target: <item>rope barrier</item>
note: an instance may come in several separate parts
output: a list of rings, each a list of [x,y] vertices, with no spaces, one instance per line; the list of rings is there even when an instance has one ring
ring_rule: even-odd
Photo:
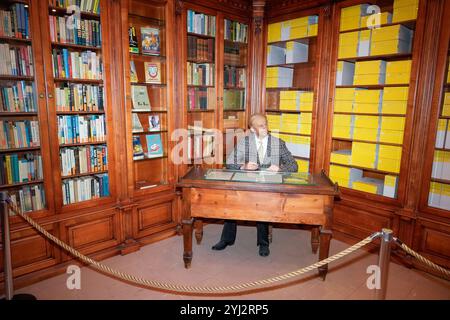
[[[108,266],[98,262],[84,255],[51,234],[43,228],[29,216],[23,213],[10,201],[8,201],[9,206],[16,214],[20,216],[47,238],[85,263],[91,266],[95,269],[119,279],[150,289],[155,289],[164,290],[180,294],[212,294],[210,295],[223,294],[241,293],[253,288],[270,285],[281,281],[288,280],[342,258],[365,246],[380,236],[381,232],[376,232],[350,247],[330,257],[303,268],[278,276],[260,280],[233,285],[221,286],[195,286],[174,284],[145,279],[116,270]],[[415,252],[396,238],[397,243],[408,253],[415,257],[420,261],[441,272],[449,277],[450,273],[449,271],[437,265]]]

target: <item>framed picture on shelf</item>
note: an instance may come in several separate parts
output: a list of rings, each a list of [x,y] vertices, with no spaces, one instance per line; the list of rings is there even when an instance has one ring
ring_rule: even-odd
[[[145,71],[145,81],[148,83],[153,83],[160,84],[161,82],[161,66],[159,62],[146,62],[144,63]]]
[[[160,131],[161,129],[159,115],[153,115],[149,116],[149,131]]]
[[[146,135],[147,145],[147,157],[150,158],[159,157],[163,156],[163,148],[160,134],[153,134],[151,135]]]
[[[142,27],[141,28],[141,38],[142,54],[147,55],[160,55],[160,43],[159,30],[158,28]]]

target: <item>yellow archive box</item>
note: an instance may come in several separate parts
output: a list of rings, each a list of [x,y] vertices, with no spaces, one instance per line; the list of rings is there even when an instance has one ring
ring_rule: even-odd
[[[381,194],[383,189],[383,182],[380,180],[368,178],[364,178],[364,180],[362,181],[355,181],[351,184],[353,189],[369,193],[376,194]]]
[[[335,95],[335,100],[338,101],[354,101],[355,96],[357,89],[353,88],[336,88]]]
[[[373,27],[377,25],[389,24],[392,23],[392,14],[389,12],[382,12],[380,13],[372,14],[367,16],[363,16],[361,19],[361,27],[364,28]]]
[[[389,143],[401,144],[403,143],[404,131],[402,130],[382,130],[384,129],[380,130],[379,140],[380,142]]]
[[[355,92],[355,102],[358,103],[379,103],[382,101],[383,91],[381,90],[359,90]]]
[[[353,139],[358,140],[376,142],[378,141],[379,134],[379,130],[377,129],[365,128],[355,127],[353,133]]]
[[[397,39],[393,40],[382,41],[376,42],[372,42],[371,47],[371,56],[375,56],[392,54],[409,53],[411,52],[411,41],[405,41]]]
[[[355,45],[347,46],[339,46],[338,51],[338,58],[340,59],[353,57],[357,57],[358,55],[358,46],[356,43]]]
[[[353,133],[353,128],[349,126],[333,126],[332,133],[332,137],[335,138],[352,139]]]
[[[380,125],[380,118],[381,117],[377,116],[356,115],[355,116],[355,127],[363,128],[367,128],[378,129]]]
[[[308,172],[309,170],[309,161],[301,159],[296,159],[296,160],[298,167],[298,172]]]
[[[354,104],[353,111],[355,114],[362,113],[368,113],[377,114],[381,112],[381,103],[361,103],[355,102]]]
[[[268,42],[273,42],[280,41],[281,39],[281,22],[277,22],[279,23],[273,23],[268,25]]]
[[[350,30],[353,29],[360,28],[361,26],[361,17],[365,15],[367,15],[367,9],[369,5],[367,4],[360,4],[362,5],[358,5],[344,8],[341,9],[340,24],[340,31]]]
[[[409,88],[410,87],[385,87],[383,91],[383,101],[404,101],[408,100]]]
[[[335,183],[337,183],[340,187],[344,187],[349,188],[351,187],[350,181],[351,180],[340,177],[337,177],[330,175],[330,179]]]
[[[355,76],[358,75],[378,74],[385,73],[386,71],[386,61],[382,60],[374,60],[370,61],[357,61],[355,64]]]
[[[301,123],[300,126],[300,132],[298,133],[302,134],[309,135],[311,134],[311,130],[312,126],[309,122],[309,124],[307,123]]]
[[[384,158],[389,159],[400,160],[402,155],[402,147],[397,146],[381,145],[380,144],[379,151],[379,158]]]
[[[296,100],[280,100],[280,110],[288,110],[297,111],[298,109],[298,102],[297,104]]]
[[[272,129],[279,129],[281,125],[281,115],[277,115],[269,114],[267,116],[267,120],[269,128]]]
[[[295,39],[304,38],[308,36],[308,26],[306,25],[304,26],[292,27],[290,31],[290,39]]]
[[[334,104],[334,112],[353,112],[353,108],[354,102],[352,101],[346,101],[336,100]]]
[[[317,36],[318,32],[318,24],[316,23],[317,24],[313,24],[309,25],[308,34],[308,36],[312,37],[313,36]]]
[[[311,124],[312,122],[312,113],[301,113],[300,116],[300,123]]]
[[[442,116],[450,116],[450,92],[446,92],[444,96],[442,110]]]
[[[408,101],[407,100],[403,101],[402,101],[383,100],[382,105],[381,111],[382,113],[387,115],[391,114],[400,115],[405,115],[406,113]]]
[[[403,21],[414,20],[417,18],[418,10],[418,0],[411,0],[413,1],[407,0],[395,0],[394,2],[393,15],[392,22],[394,23]]]
[[[398,24],[399,25],[388,26],[374,29],[372,32],[372,43],[387,41],[392,40],[396,40],[411,41],[413,33],[413,31],[402,25]]]
[[[335,163],[347,165],[350,165],[351,163],[351,150],[336,150],[338,151],[334,151],[331,153],[330,162]]]
[[[381,130],[394,130],[403,131],[405,126],[405,118],[403,117],[394,117],[384,116],[382,117],[381,118]]]
[[[339,36],[339,46],[353,46],[357,47],[359,42],[360,32],[358,31],[354,31],[356,32],[341,33]]]
[[[386,72],[386,77],[385,84],[407,84],[410,82],[411,64],[411,60],[405,60],[403,61],[391,61],[387,63]]]
[[[383,158],[379,158],[377,164],[377,169],[383,171],[394,173],[399,173],[400,171],[400,160],[389,159]]]
[[[352,115],[347,115],[335,114],[333,118],[333,126],[350,127],[353,125],[354,120],[354,116]]]
[[[330,176],[339,177],[350,180],[352,179],[356,179],[362,176],[362,171],[359,169],[347,167],[331,164],[330,167]]]

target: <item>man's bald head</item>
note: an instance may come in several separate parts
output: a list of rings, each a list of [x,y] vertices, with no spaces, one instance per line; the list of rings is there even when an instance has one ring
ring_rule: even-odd
[[[257,113],[258,114],[253,114],[250,118],[249,123],[250,127],[255,134],[260,138],[267,136],[268,132],[268,130],[267,119],[265,115]]]

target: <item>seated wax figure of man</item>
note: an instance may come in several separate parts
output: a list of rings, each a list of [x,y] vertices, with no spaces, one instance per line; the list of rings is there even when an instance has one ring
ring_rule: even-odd
[[[226,165],[227,169],[244,170],[265,170],[275,172],[279,171],[284,172],[297,172],[298,166],[295,160],[290,152],[287,148],[284,141],[273,136],[268,133],[267,118],[261,114],[255,114],[251,116],[249,124],[251,133],[239,141],[236,147],[227,158]],[[237,225],[236,221],[225,221],[220,241],[211,248],[214,250],[223,250],[229,245],[233,245],[236,237]],[[257,244],[259,247],[259,255],[264,256],[269,256],[268,223],[257,222]]]

